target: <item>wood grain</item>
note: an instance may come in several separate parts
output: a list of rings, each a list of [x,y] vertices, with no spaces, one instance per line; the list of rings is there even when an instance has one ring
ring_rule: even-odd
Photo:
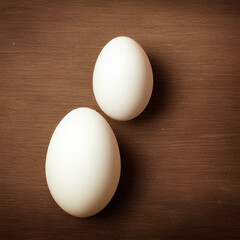
[[[1,0],[0,5],[0,187],[0,239],[240,239],[240,91],[239,46],[240,28],[240,1],[159,1],[155,0],[145,1],[96,1],[21,1]],[[78,219],[66,214],[55,204],[47,188],[44,171],[45,157],[49,141],[54,129],[63,116],[73,109],[82,106],[94,108],[106,118],[115,132],[120,145],[122,160],[122,174],[119,187],[111,203],[100,213],[90,218]],[[149,56],[154,72],[154,93],[147,108],[137,119],[127,122],[120,122],[110,119],[100,110],[93,96],[91,80],[94,64],[101,49],[108,41],[119,35],[125,35],[133,38],[141,44]]]

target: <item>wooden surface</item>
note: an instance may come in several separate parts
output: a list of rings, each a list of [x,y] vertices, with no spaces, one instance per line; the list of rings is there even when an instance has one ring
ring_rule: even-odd
[[[93,1],[15,1],[1,0],[0,5],[0,239],[240,239],[240,70],[239,66],[240,8],[239,1]],[[73,109],[82,106],[93,108],[103,114],[113,128],[119,142],[122,159],[122,174],[119,187],[111,203],[100,213],[90,218],[78,219],[67,214],[60,209],[53,200],[47,188],[44,170],[46,150],[53,131],[63,116]],[[149,56],[154,72],[154,92],[147,109],[136,119],[129,122],[118,122],[107,117],[99,108],[94,98],[92,88],[92,72],[97,57],[103,46],[110,40],[118,35],[125,35],[133,38],[141,44]]]

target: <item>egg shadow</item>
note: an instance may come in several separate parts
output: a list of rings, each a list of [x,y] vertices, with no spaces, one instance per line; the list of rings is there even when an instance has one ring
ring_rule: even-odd
[[[121,159],[121,174],[119,184],[117,189],[112,199],[108,205],[99,213],[95,217],[99,219],[114,218],[114,215],[118,217],[122,215],[126,215],[131,204],[130,200],[134,198],[135,194],[139,191],[136,187],[136,182],[139,176],[138,165],[137,167],[136,153],[129,148],[124,142],[124,140],[117,136],[120,151]]]
[[[110,202],[101,212],[94,216],[94,218],[99,219],[113,218],[117,216],[119,217],[126,214],[127,210],[131,207],[131,200],[139,193],[141,186],[138,186],[137,183],[141,176],[140,172],[143,171],[138,167],[137,154],[131,150],[123,137],[117,134],[117,140],[118,140],[121,157],[121,175],[118,187],[115,194]],[[152,95],[147,107],[138,117],[128,122],[123,123],[126,124],[131,123],[138,124],[148,124],[153,119],[164,113],[168,108],[171,99],[170,95],[171,93],[170,88],[170,78],[167,69],[163,63],[156,55],[148,53],[149,59],[151,63],[153,72],[154,83]]]
[[[137,154],[131,150],[123,137],[117,134],[117,138],[118,140],[121,157],[121,175],[119,183],[117,190],[110,203],[98,214],[95,217],[99,219],[112,218],[115,216],[120,216],[125,215],[127,211],[131,206],[130,200],[134,198],[139,192],[142,186],[138,186],[137,183],[141,177],[142,168],[140,170],[137,159]],[[153,72],[154,82],[153,90],[151,98],[148,105],[142,114],[141,114],[136,118],[128,122],[123,123],[126,124],[131,123],[138,124],[149,124],[150,121],[163,114],[168,109],[171,97],[170,96],[171,93],[170,88],[170,78],[168,75],[167,69],[163,63],[158,57],[153,54],[149,54],[149,59],[151,63]]]
[[[171,83],[171,75],[169,71],[168,70],[166,63],[160,60],[159,57],[151,53],[147,53],[152,67],[153,75],[153,90],[152,95],[148,104],[144,111],[137,117],[130,122],[134,123],[144,123],[148,124],[150,120],[158,116],[163,114],[168,111],[171,104],[171,93],[172,95],[171,88],[172,90]]]

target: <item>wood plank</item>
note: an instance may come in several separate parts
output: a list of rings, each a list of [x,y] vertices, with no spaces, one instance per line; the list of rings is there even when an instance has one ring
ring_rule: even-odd
[[[1,0],[0,5],[0,185],[0,239],[240,239],[240,147],[240,71],[239,67],[240,7],[239,1],[161,1],[153,0],[136,1],[130,0],[100,1],[27,1]],[[100,112],[111,125],[119,141],[122,159],[122,174],[119,187],[112,201],[102,212],[90,218],[78,219],[66,214],[55,204],[47,188],[44,170],[45,158],[48,144],[54,129],[63,116],[73,109],[85,106],[90,107]],[[147,109],[137,118],[129,122],[118,122],[107,117],[99,108],[94,98],[92,88],[92,72],[97,57],[102,48],[110,39],[122,34],[133,38],[141,44],[149,56],[154,71],[154,92]]]

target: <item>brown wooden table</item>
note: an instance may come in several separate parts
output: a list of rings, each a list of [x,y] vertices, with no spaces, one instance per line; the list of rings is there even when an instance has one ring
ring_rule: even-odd
[[[21,1],[1,0],[0,5],[0,239],[195,239],[240,239],[240,70],[239,66],[240,46],[240,1],[153,1],[127,1],[123,0],[111,1]],[[82,219],[75,218],[62,211],[53,200],[47,188],[45,176],[45,157],[49,141],[56,126],[65,114],[75,108],[85,106],[98,110],[107,119],[115,132],[120,145],[122,160],[122,173],[119,187],[111,203],[100,213],[90,218]],[[92,88],[92,73],[96,59],[101,49],[110,39],[122,34],[133,38],[141,44],[149,56],[154,72],[154,92],[147,109],[136,119],[129,122],[118,122],[107,117],[99,108],[94,98]]]

